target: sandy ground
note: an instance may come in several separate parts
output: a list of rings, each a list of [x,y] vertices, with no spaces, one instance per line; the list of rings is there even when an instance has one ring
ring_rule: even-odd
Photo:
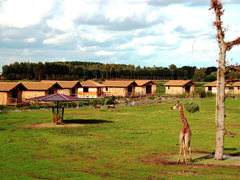
[[[81,124],[72,123],[62,124],[46,123],[35,123],[37,124],[32,124],[26,125],[26,126],[34,128],[52,128],[67,127],[72,127],[85,126]]]

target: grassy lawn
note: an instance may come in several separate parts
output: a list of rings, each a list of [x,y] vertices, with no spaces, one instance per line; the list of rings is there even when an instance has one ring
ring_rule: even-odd
[[[39,123],[52,123],[51,111],[45,111],[41,110],[28,112],[9,112],[0,114],[0,175],[1,179],[50,179],[54,180],[65,179],[146,179],[184,179],[188,178],[201,179],[238,179],[240,175],[239,166],[240,160],[229,159],[221,161],[215,161],[211,155],[214,151],[215,147],[215,98],[207,99],[198,99],[200,106],[200,111],[192,114],[185,110],[184,112],[192,131],[192,138],[191,143],[193,162],[188,165],[183,164],[181,159],[181,164],[176,164],[179,148],[177,144],[179,133],[182,127],[179,110],[170,110],[170,108],[176,101],[153,105],[132,107],[119,107],[119,111],[107,111],[105,107],[96,112],[94,108],[76,109],[65,109],[65,115],[64,119],[65,123],[79,123],[85,125],[77,127],[41,128],[32,128],[25,125]],[[226,99],[226,118],[225,125],[227,130],[238,133],[239,127],[240,99],[229,99]],[[238,136],[231,138],[226,135],[225,139],[224,154],[230,155],[240,156],[240,140]],[[187,161],[189,161],[189,156],[187,152]]]

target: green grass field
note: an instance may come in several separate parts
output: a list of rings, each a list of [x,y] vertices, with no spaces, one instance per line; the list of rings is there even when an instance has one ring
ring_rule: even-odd
[[[200,103],[200,111],[192,114],[185,110],[184,112],[192,131],[192,136],[191,143],[193,162],[186,165],[182,163],[182,155],[181,160],[181,164],[176,164],[179,150],[178,141],[179,132],[183,126],[180,119],[179,110],[170,110],[170,108],[176,101],[146,106],[124,107],[119,107],[119,111],[107,111],[105,107],[96,112],[94,108],[76,109],[65,109],[64,123],[78,123],[84,125],[77,127],[39,128],[33,128],[25,125],[40,123],[52,123],[52,112],[40,110],[34,111],[0,113],[0,160],[0,179],[49,179],[53,180],[66,179],[105,179],[144,179],[148,180],[159,179],[184,179],[188,178],[201,179],[239,179],[240,175],[240,160],[233,159],[229,159],[221,161],[215,161],[211,154],[214,153],[215,145],[215,98],[209,98],[196,100]],[[240,108],[240,99],[226,99],[226,118],[225,125],[227,130],[233,132],[238,133],[240,126],[239,118]],[[226,135],[225,139],[224,154],[240,157],[240,140],[238,135],[232,138]],[[187,160],[189,163],[189,156],[187,152]]]

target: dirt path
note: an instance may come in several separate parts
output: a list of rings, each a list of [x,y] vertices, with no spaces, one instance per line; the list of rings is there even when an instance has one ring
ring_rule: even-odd
[[[34,128],[52,128],[67,127],[74,127],[85,126],[82,124],[70,123],[62,124],[46,123],[35,123],[37,124],[32,124],[26,125],[26,126]]]

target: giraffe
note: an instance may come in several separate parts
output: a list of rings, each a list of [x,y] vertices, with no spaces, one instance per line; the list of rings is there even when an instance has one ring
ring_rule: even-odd
[[[180,161],[180,159],[182,148],[183,147],[184,156],[183,163],[184,161],[187,165],[186,157],[186,153],[185,153],[187,146],[189,147],[190,161],[193,162],[192,160],[191,153],[190,140],[191,142],[191,131],[186,118],[185,119],[183,111],[183,107],[179,102],[179,100],[176,104],[171,107],[171,110],[175,109],[179,109],[180,111],[180,117],[184,127],[182,129],[180,132],[179,141],[180,139],[180,148],[179,157],[177,163],[181,162]]]

